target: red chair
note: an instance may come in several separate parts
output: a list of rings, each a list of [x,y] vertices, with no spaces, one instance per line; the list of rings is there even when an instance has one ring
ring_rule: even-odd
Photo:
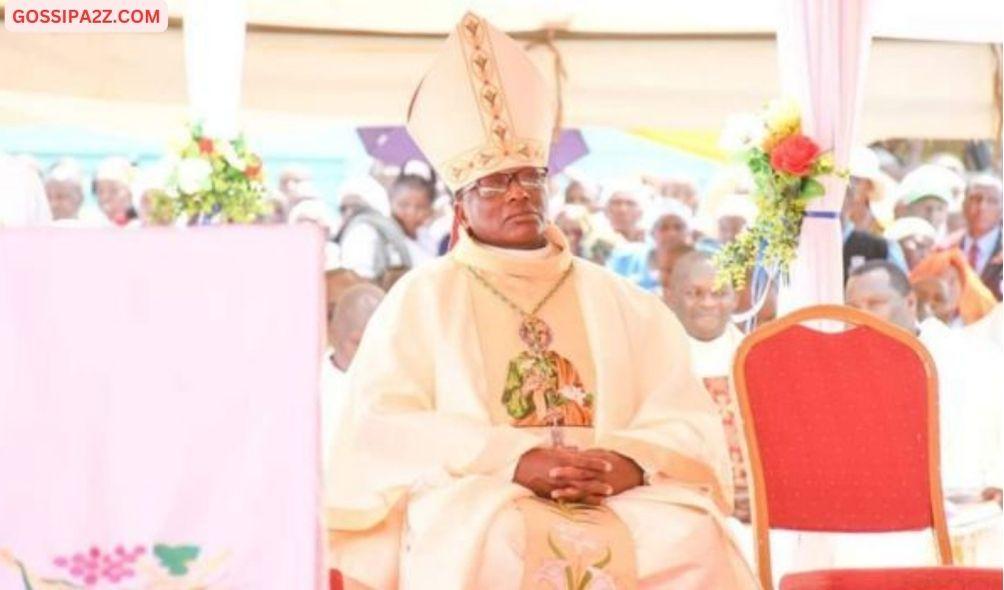
[[[761,327],[746,338],[735,355],[734,374],[751,464],[754,504],[752,508],[758,574],[764,590],[773,588],[768,532],[772,528],[806,531],[847,532],[888,532],[932,528],[942,567],[952,563],[940,478],[936,371],[928,352],[912,334],[868,314],[846,307],[826,305],[803,309]],[[780,580],[782,590],[933,588],[929,581],[940,580],[942,588],[1000,588],[1001,572],[962,568],[823,570],[789,575]],[[801,325],[811,320],[832,320],[849,326],[843,332],[823,332]]]

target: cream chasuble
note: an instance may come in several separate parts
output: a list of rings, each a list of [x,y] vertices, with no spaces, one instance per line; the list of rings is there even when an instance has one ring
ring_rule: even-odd
[[[469,266],[518,305],[529,309],[553,286],[571,260],[564,238],[553,225],[546,231],[551,250],[545,257],[515,256],[481,246],[465,236],[450,255],[408,273],[386,297],[370,323],[348,376],[352,407],[336,438],[326,498],[331,564],[351,578],[377,588],[520,588],[524,575],[540,588],[565,588],[559,556],[531,572],[522,560],[535,550],[521,512],[533,494],[511,481],[514,466],[525,450],[551,444],[550,427],[529,425],[558,405],[565,444],[607,448],[632,458],[650,475],[650,483],[607,500],[606,505],[634,547],[639,588],[753,588],[756,582],[725,531],[723,514],[731,509],[731,485],[720,421],[711,401],[691,372],[684,331],[660,300],[595,265],[576,259],[572,274],[538,313],[553,333],[548,349],[559,357],[560,397],[539,395],[531,371],[514,380],[513,363],[526,348],[519,334],[520,316],[476,279]],[[581,564],[590,574],[585,588],[606,588],[603,553]],[[575,528],[564,527],[554,538],[588,550]],[[533,403],[513,403],[518,394]]]

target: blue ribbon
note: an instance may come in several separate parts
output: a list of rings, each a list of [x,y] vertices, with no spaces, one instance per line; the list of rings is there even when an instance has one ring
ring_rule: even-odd
[[[839,214],[837,211],[827,210],[814,210],[812,211],[806,211],[804,215],[808,217],[826,219],[838,219]]]

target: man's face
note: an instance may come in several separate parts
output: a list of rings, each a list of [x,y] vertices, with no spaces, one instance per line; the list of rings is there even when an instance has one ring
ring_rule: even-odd
[[[154,225],[158,223],[154,218],[153,212],[156,194],[156,190],[147,190],[140,196],[139,205],[137,212],[137,216],[143,225]]]
[[[546,222],[546,172],[533,168],[524,167],[506,170],[482,179],[474,186],[462,189],[455,207],[455,213],[461,221],[467,225],[478,240],[491,245],[506,248],[531,248],[540,246]],[[516,175],[509,178],[508,185],[504,181],[507,175]]]
[[[936,229],[940,231],[944,230],[946,226],[948,213],[947,207],[947,203],[940,199],[935,197],[924,197],[907,206],[908,215],[913,216],[920,217],[928,221]]]
[[[912,235],[914,236],[907,236],[899,241],[902,250],[909,270],[915,268],[930,252],[934,245],[934,240],[929,237]]]
[[[709,341],[722,336],[736,307],[737,300],[734,292],[729,286],[715,291],[715,271],[711,264],[698,264],[690,271],[689,276],[679,279],[677,284],[671,286],[668,296],[670,306],[690,336],[702,341]]]
[[[718,239],[723,244],[727,244],[733,241],[746,226],[746,221],[743,217],[736,215],[724,215],[718,219]]]
[[[567,186],[565,193],[565,204],[576,204],[583,205],[588,207],[592,205],[592,199],[583,184],[577,181],[573,181]]]
[[[278,185],[279,191],[292,201],[300,201],[302,198],[298,191],[298,185],[303,182],[310,181],[312,176],[308,170],[287,170],[281,175]]]
[[[1002,195],[995,187],[990,186],[974,185],[967,191],[962,207],[968,233],[972,236],[977,237],[982,236],[996,227],[1000,227],[1002,219]]]
[[[852,177],[848,186],[843,213],[844,219],[855,227],[865,229],[870,225],[872,216],[869,204],[870,202],[869,196],[874,189],[872,181],[864,178]]]
[[[46,194],[54,220],[76,218],[82,203],[83,195],[81,186],[76,182],[69,180],[50,180],[45,183]]]
[[[412,238],[416,237],[418,229],[428,221],[432,213],[432,206],[430,195],[425,190],[410,186],[401,186],[394,191],[390,202],[392,215],[400,224],[406,235]]]
[[[917,282],[914,288],[917,298],[917,314],[920,321],[933,316],[943,322],[951,321],[951,312],[948,306],[945,285],[935,277]]]
[[[961,283],[958,273],[953,267],[949,267],[937,277],[933,277],[919,282],[915,286],[918,303],[918,315],[922,318],[933,316],[947,324],[953,321],[958,314],[958,308],[961,291]]]
[[[689,242],[688,227],[686,222],[678,216],[670,214],[662,216],[656,223],[652,229],[652,235],[655,245],[658,250],[670,250]]]
[[[562,232],[568,240],[571,251],[577,255],[581,254],[581,244],[584,234],[582,226],[579,222],[567,215],[563,214],[559,214],[555,220],[555,224]]]
[[[122,225],[127,219],[132,201],[132,195],[130,189],[125,183],[115,180],[102,179],[95,181],[95,193],[100,207],[109,220]]]
[[[864,274],[850,277],[845,288],[845,297],[847,305],[854,308],[863,310],[910,331],[915,330],[916,318],[916,306],[913,294],[904,297],[892,287],[887,272],[883,269],[876,269]]]
[[[606,208],[607,215],[614,230],[623,234],[633,232],[641,218],[643,212],[635,199],[627,193],[618,192],[611,195]]]

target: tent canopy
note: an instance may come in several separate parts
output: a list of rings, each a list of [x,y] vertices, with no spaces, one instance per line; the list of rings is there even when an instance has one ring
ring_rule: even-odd
[[[780,92],[773,29],[778,9],[776,0],[753,2],[710,0],[699,3],[674,0],[667,2],[576,0],[481,2],[446,1],[418,3],[399,0],[248,0],[249,28],[243,87],[243,123],[249,131],[298,133],[323,121],[375,125],[401,125],[410,94],[438,49],[443,34],[469,5],[511,31],[535,31],[522,36],[542,71],[554,81],[559,63],[563,70],[564,126],[607,125],[627,129],[649,128],[716,132],[730,113],[753,110]],[[165,34],[68,35],[0,33],[0,54],[10,56],[0,88],[0,127],[40,123],[111,131],[140,137],[164,138],[179,127],[187,114],[182,33],[176,20]],[[995,74],[1000,67],[998,43],[1004,3],[961,0],[951,3],[911,3],[888,0],[879,7],[862,112],[861,142],[888,137],[984,138],[996,135]],[[549,26],[561,29],[550,46],[540,28]],[[171,1],[171,14],[181,15],[183,4]]]
[[[491,20],[497,26],[508,31],[535,31],[553,28],[573,34],[640,36],[661,35],[774,34],[781,12],[781,0],[663,0],[659,2],[648,0],[517,0],[438,0],[427,2],[399,0],[246,0],[249,24],[306,29],[401,34],[442,35],[448,33],[465,11],[472,10]],[[1004,18],[1004,7],[995,0],[956,0],[952,2],[917,2],[913,0],[872,0],[875,4],[874,29],[876,37],[886,38],[1000,43],[1004,38],[1000,24]],[[173,16],[181,17],[186,0],[168,0],[169,10]]]

